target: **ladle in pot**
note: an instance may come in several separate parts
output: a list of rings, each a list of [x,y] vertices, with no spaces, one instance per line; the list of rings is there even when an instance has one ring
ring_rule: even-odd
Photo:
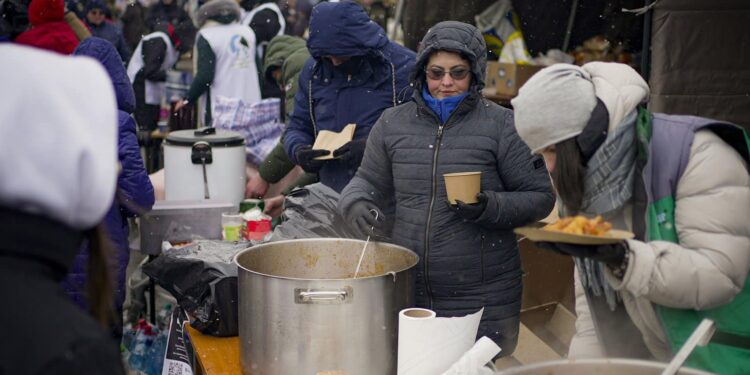
[[[371,226],[370,234],[368,234],[364,247],[362,250],[357,266],[355,270],[354,277],[356,279],[362,263],[367,247],[369,243],[370,237],[374,231],[374,226]],[[374,213],[376,222],[379,214],[377,210],[373,209],[369,210],[369,212]]]
[[[703,319],[696,329],[693,332],[685,343],[661,374],[662,375],[674,375],[684,363],[695,348],[697,346],[704,346],[708,344],[716,329],[714,321],[709,319]]]

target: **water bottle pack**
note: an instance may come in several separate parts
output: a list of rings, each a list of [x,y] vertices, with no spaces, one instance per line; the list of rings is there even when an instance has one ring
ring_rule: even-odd
[[[168,335],[168,327],[172,308],[168,303],[159,313],[157,319],[157,326],[153,326],[143,319],[140,320],[136,326],[124,331],[122,346],[125,350],[123,354],[126,359],[129,369],[136,372],[140,375],[158,375],[162,374],[162,370],[166,348]]]

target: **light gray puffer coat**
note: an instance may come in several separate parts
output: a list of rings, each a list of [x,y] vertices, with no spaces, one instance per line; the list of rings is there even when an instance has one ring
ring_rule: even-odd
[[[415,88],[412,100],[402,105],[385,110],[370,133],[363,161],[354,178],[341,194],[339,209],[344,217],[355,202],[367,199],[379,206],[395,197],[395,223],[392,234],[392,241],[415,251],[421,257],[417,269],[417,306],[435,309],[439,316],[460,316],[485,308],[479,332],[495,340],[507,355],[515,349],[521,300],[521,269],[516,237],[512,230],[545,217],[555,204],[549,176],[542,160],[532,155],[515,131],[512,112],[482,98],[479,93],[483,84],[486,61],[484,40],[476,29],[466,24],[449,21],[434,26],[425,38],[415,66]],[[421,96],[425,65],[430,54],[438,49],[459,52],[471,61],[473,83],[467,96],[443,125]],[[466,222],[448,206],[443,173],[481,171],[481,189],[488,197],[487,208],[475,222]]]

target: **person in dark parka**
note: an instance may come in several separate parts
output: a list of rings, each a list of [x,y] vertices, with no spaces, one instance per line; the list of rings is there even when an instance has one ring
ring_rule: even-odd
[[[156,31],[143,36],[135,49],[132,57],[127,66],[127,71],[135,93],[136,107],[134,114],[139,130],[153,131],[157,128],[160,114],[161,103],[166,95],[166,86],[167,72],[178,61],[180,54],[190,51],[194,44],[196,30],[191,20],[186,20],[177,25],[165,24],[159,24]],[[170,98],[165,98],[169,102]]]
[[[440,317],[461,316],[484,309],[478,336],[488,336],[501,346],[503,357],[512,354],[517,342],[522,289],[520,256],[513,229],[543,218],[554,208],[554,194],[542,159],[533,155],[515,131],[512,111],[482,98],[480,93],[483,86],[486,64],[486,46],[480,33],[474,26],[454,21],[446,21],[433,26],[425,37],[413,71],[415,88],[411,102],[385,111],[370,133],[363,161],[351,183],[342,191],[338,210],[365,237],[373,226],[376,234],[382,229],[381,219],[375,220],[374,213],[381,217],[386,208],[381,204],[395,197],[395,222],[391,235],[392,241],[416,252],[421,257],[417,267],[416,296],[417,306],[434,309]],[[448,204],[443,173],[482,171],[480,191],[477,204]]]
[[[186,11],[180,6],[176,0],[160,0],[146,8],[146,17],[144,22],[148,32],[152,32],[166,28],[168,24],[177,25],[185,21],[191,21],[190,17]]]
[[[307,45],[311,55],[302,70],[293,113],[284,137],[285,149],[291,160],[309,173],[319,172],[321,182],[339,193],[350,180],[361,162],[367,136],[371,128],[384,109],[398,105],[401,98],[407,98],[411,91],[408,76],[414,63],[415,56],[413,52],[389,40],[383,29],[369,19],[361,5],[350,1],[335,3],[321,3],[313,9]],[[353,140],[333,152],[334,160],[322,161],[313,159],[328,151],[311,149],[320,130],[339,132],[350,123],[357,124]]]
[[[273,38],[268,45],[262,71],[266,82],[271,82],[281,89],[284,101],[281,110],[281,117],[285,123],[288,123],[294,108],[294,99],[298,86],[299,78],[302,68],[310,55],[306,47],[306,41],[298,37],[286,35],[280,35]],[[266,158],[258,167],[258,176],[249,180],[246,186],[246,196],[250,198],[275,198],[265,196],[270,184],[280,182],[296,166],[289,159],[284,149],[283,140],[280,140],[279,144],[270,152]],[[282,195],[296,187],[303,186],[317,182],[317,175],[306,173],[287,186]],[[266,199],[266,207],[275,206],[283,201],[283,197],[276,197],[270,205],[270,199]]]
[[[258,67],[262,66],[265,58],[267,48],[270,42],[274,37],[284,35],[285,25],[285,20],[281,10],[274,0],[245,0],[238,2],[244,11],[241,23],[242,24],[251,28],[256,36],[256,62]],[[264,72],[259,68],[259,81],[263,98],[277,97],[281,98],[282,92],[274,82],[264,79]]]
[[[103,0],[90,0],[86,7],[86,17],[85,15],[86,24],[90,30],[93,36],[104,39],[112,43],[121,57],[121,61],[125,63],[129,61],[131,52],[125,40],[122,30],[110,21],[106,19],[105,15],[107,7]]]
[[[99,61],[109,73],[117,99],[119,131],[118,142],[118,159],[122,169],[117,180],[117,193],[114,201],[104,220],[104,224],[112,246],[115,251],[113,262],[113,273],[115,277],[115,297],[114,304],[121,320],[121,311],[125,296],[125,271],[129,260],[128,227],[127,218],[134,217],[151,209],[155,199],[154,191],[141,157],[137,138],[135,121],[131,116],[135,106],[135,97],[129,80],[115,48],[107,41],[100,38],[93,37],[83,40],[73,54],[89,56]],[[89,251],[85,246],[79,253],[64,284],[66,291],[82,307],[88,306],[83,291],[88,275],[86,267]]]
[[[142,4],[140,0],[129,0],[122,15],[121,15],[120,20],[122,23],[122,29],[125,40],[128,47],[133,52],[140,41],[143,35],[147,34],[145,23],[145,17],[146,9]]]

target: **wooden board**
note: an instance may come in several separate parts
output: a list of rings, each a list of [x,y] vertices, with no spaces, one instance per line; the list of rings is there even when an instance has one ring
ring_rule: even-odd
[[[187,329],[198,363],[204,375],[242,375],[240,360],[239,337],[216,337],[203,334],[187,325]]]

